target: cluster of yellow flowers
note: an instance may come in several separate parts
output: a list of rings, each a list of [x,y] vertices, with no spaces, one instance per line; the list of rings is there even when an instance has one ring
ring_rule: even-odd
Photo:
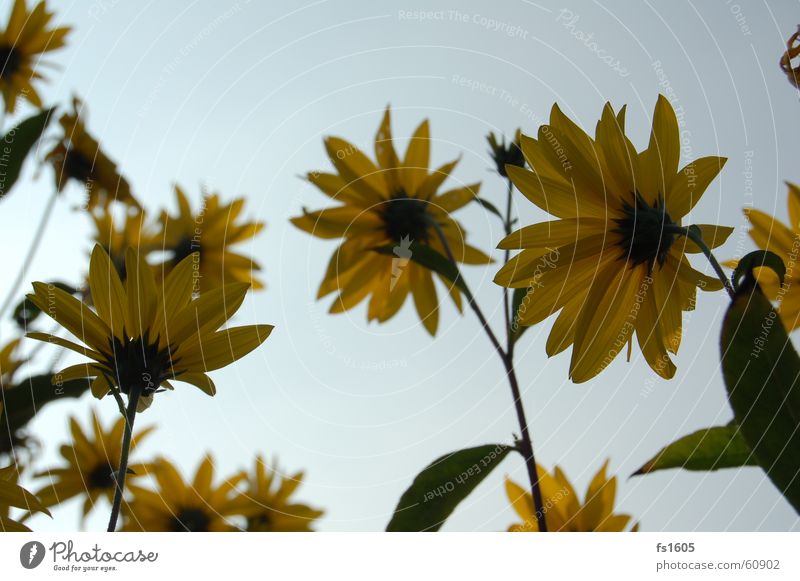
[[[506,368],[522,435],[515,448],[525,458],[531,483],[530,491],[507,479],[506,494],[521,520],[511,531],[636,531],[640,525],[614,510],[617,480],[607,476],[608,461],[594,476],[582,502],[559,466],[551,474],[536,463],[514,367],[514,345],[524,328],[554,317],[544,350],[550,358],[570,349],[569,376],[575,384],[593,380],[625,350],[630,361],[635,345],[655,375],[672,379],[683,330],[683,313],[695,308],[697,291],[735,290],[710,251],[722,245],[734,230],[727,226],[685,223],[725,165],[725,157],[701,157],[682,166],[678,119],[667,97],[657,97],[647,147],[637,150],[626,134],[626,109],[604,105],[592,137],[555,106],[535,136],[519,133],[509,145],[490,136],[491,153],[501,177],[509,181],[506,215],[480,196],[481,183],[445,188],[459,158],[432,170],[428,119],[417,126],[402,157],[395,146],[388,107],[374,138],[374,159],[343,138],[329,137],[323,142],[334,171],[312,171],[305,178],[335,204],[291,218],[297,229],[338,242],[319,286],[318,299],[335,293],[330,313],[343,313],[366,301],[367,320],[385,323],[396,315],[410,296],[423,327],[433,337],[439,328],[439,283],[461,313],[466,304],[474,311]],[[82,497],[85,517],[102,497],[112,503],[111,531],[121,514],[123,531],[306,531],[323,512],[290,499],[304,474],[284,476],[258,456],[252,469],[215,481],[213,457],[206,455],[189,481],[164,457],[129,465],[128,455],[154,428],[134,431],[134,419],[175,381],[188,383],[213,396],[217,388],[207,373],[231,364],[260,346],[272,331],[272,325],[258,324],[224,328],[251,290],[265,287],[255,275],[261,265],[231,247],[253,239],[265,224],[243,219],[244,198],[224,202],[217,193],[204,195],[199,209],[194,211],[184,190],[175,185],[177,215],[162,209],[153,220],[119,169],[87,128],[85,106],[75,97],[70,111],[61,115],[59,133],[45,159],[53,168],[58,193],[77,182],[88,196],[81,209],[92,220],[96,245],[91,254],[86,288],[73,291],[36,281],[26,303],[55,320],[74,340],[53,332],[28,331],[27,337],[79,353],[89,359],[55,373],[53,382],[86,381],[95,398],[113,397],[122,417],[105,430],[93,411],[89,431],[70,418],[72,443],[61,447],[62,464],[34,475],[50,481],[34,495],[16,484],[22,468],[15,464],[0,470],[0,529],[26,530],[25,518],[75,497]],[[24,0],[15,0],[7,25],[0,33],[0,89],[7,113],[14,113],[19,98],[42,107],[36,88],[39,56],[64,46],[69,27],[52,28],[45,0],[29,11]],[[754,243],[789,264],[784,282],[767,268],[756,271],[767,297],[775,301],[787,331],[800,327],[800,274],[792,268],[800,246],[800,188],[789,183],[789,227],[755,209],[746,210]],[[502,219],[505,235],[496,246],[506,255],[494,278],[504,298],[505,345],[497,338],[458,269],[465,265],[491,265],[490,255],[466,242],[467,232],[453,214],[470,204],[479,204]],[[553,219],[513,229],[511,196],[514,189]],[[0,380],[4,391],[14,388],[21,359],[16,338],[0,350]],[[796,35],[780,64],[795,84]],[[694,267],[688,256],[703,253],[716,271],[710,277]],[[12,508],[24,511],[16,520],[9,515]]]

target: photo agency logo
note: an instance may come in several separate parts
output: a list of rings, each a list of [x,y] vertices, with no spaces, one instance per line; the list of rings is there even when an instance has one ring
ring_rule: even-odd
[[[158,552],[147,552],[141,549],[109,551],[105,550],[97,544],[87,548],[76,547],[72,540],[64,541],[55,541],[47,550],[41,542],[31,541],[24,544],[20,550],[20,564],[26,569],[33,569],[41,565],[48,554],[52,556],[53,570],[62,572],[66,571],[87,573],[92,572],[111,572],[120,570],[120,564],[142,564],[153,563],[160,557]]]
[[[46,551],[44,545],[37,541],[31,541],[24,544],[20,550],[20,562],[23,567],[27,569],[33,569],[39,566],[42,562],[45,556]]]

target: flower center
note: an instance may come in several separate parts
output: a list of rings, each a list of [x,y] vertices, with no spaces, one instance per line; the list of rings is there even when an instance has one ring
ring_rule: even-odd
[[[129,394],[132,386],[138,385],[141,389],[141,395],[146,396],[154,394],[162,382],[171,376],[166,372],[171,368],[171,360],[168,347],[159,352],[157,340],[152,343],[143,338],[129,339],[123,343],[115,336],[111,342],[111,356],[107,364],[112,377],[118,384],[122,393]]]
[[[381,207],[381,216],[385,224],[385,230],[389,238],[397,243],[409,236],[412,241],[425,242],[428,238],[428,225],[426,217],[426,211],[427,201],[408,197],[405,192],[399,192]]]
[[[114,488],[115,480],[113,467],[109,464],[99,464],[89,473],[87,479],[90,489],[99,489],[104,490]]]
[[[173,256],[173,264],[177,265],[179,263],[185,258],[191,255],[192,253],[200,251],[200,244],[195,240],[189,237],[184,237],[172,248]]]
[[[272,531],[273,521],[272,523],[272,518],[268,513],[264,512],[256,516],[248,518],[247,523],[247,530],[253,532],[268,532]]]
[[[676,235],[664,232],[666,226],[675,225],[666,210],[663,198],[660,195],[654,206],[650,206],[638,191],[634,196],[634,205],[625,203],[623,207],[624,217],[613,220],[619,226],[613,231],[623,236],[619,244],[623,252],[621,258],[631,261],[633,267],[646,262],[651,273],[656,261],[661,266],[664,262]]]
[[[203,510],[195,508],[184,508],[177,513],[172,519],[171,528],[171,532],[208,532],[211,520],[207,514]]]
[[[74,179],[88,185],[94,180],[94,163],[81,152],[72,146],[68,148],[64,161],[63,170],[65,177]]]
[[[17,73],[21,67],[22,61],[21,55],[16,51],[14,47],[2,46],[0,49],[0,78],[5,79],[9,79]]]

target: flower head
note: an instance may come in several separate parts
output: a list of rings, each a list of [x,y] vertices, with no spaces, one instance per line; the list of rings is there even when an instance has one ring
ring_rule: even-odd
[[[143,210],[137,210],[127,211],[121,220],[115,218],[109,207],[90,213],[95,230],[94,239],[109,255],[120,276],[122,283],[126,278],[126,270],[125,263],[127,251],[131,248],[143,254],[159,249],[158,233],[147,221],[147,216]]]
[[[89,283],[94,311],[85,303],[56,287],[40,282],[33,283],[34,293],[27,295],[29,300],[83,342],[84,346],[51,334],[35,332],[28,333],[28,337],[53,343],[89,357],[91,361],[70,366],[54,376],[53,382],[92,377],[91,392],[100,399],[114,388],[129,395],[134,388],[141,396],[140,411],[148,406],[161,386],[171,388],[170,379],[190,383],[210,395],[215,395],[216,387],[206,372],[226,366],[252,351],[266,339],[273,327],[269,325],[253,325],[219,329],[239,308],[249,287],[248,283],[231,283],[192,299],[194,256],[189,256],[177,265],[161,284],[156,283],[152,269],[134,249],[129,248],[126,255],[126,281],[124,286],[105,249],[96,244],[90,260]]]
[[[631,515],[614,513],[614,508],[616,493],[616,477],[607,478],[606,473],[608,460],[596,474],[589,485],[583,502],[578,498],[572,485],[557,465],[552,475],[541,467],[536,466],[543,498],[543,510],[549,531],[557,532],[622,532],[626,530],[631,519]],[[506,490],[509,500],[522,522],[511,526],[509,532],[533,532],[538,531],[537,519],[531,494],[509,479],[506,479]],[[638,522],[632,526],[631,531],[638,531]]]
[[[455,260],[467,264],[485,264],[492,261],[488,256],[465,242],[466,232],[449,214],[476,199],[480,183],[457,188],[438,194],[439,188],[456,166],[458,159],[429,172],[430,142],[428,121],[423,121],[415,131],[402,162],[395,150],[390,123],[390,112],[388,107],[375,138],[375,163],[353,144],[336,137],[326,138],[325,149],[337,173],[310,172],[306,178],[339,205],[312,212],[304,211],[303,215],[292,219],[295,226],[320,238],[341,239],[342,243],[333,254],[318,293],[318,299],[335,291],[340,293],[330,309],[333,314],[347,311],[369,297],[368,319],[383,322],[395,315],[403,305],[408,295],[412,294],[418,314],[428,332],[435,335],[438,325],[438,300],[432,272],[409,260],[410,243],[428,245],[443,255],[452,254]],[[462,303],[460,293],[456,287],[442,279],[460,311]],[[387,245],[395,245],[395,257],[387,256],[371,251]]]
[[[515,324],[533,325],[559,311],[547,341],[546,352],[551,356],[573,346],[569,377],[579,383],[598,375],[627,345],[629,352],[635,337],[648,365],[663,378],[673,377],[676,368],[668,354],[677,352],[682,334],[682,311],[694,309],[696,289],[719,290],[722,283],[693,269],[684,254],[702,251],[695,243],[676,235],[680,225],[723,166],[725,158],[703,157],[679,169],[680,147],[677,117],[667,99],[660,95],[655,109],[649,147],[638,153],[624,134],[625,108],[615,114],[609,103],[605,106],[593,140],[554,105],[549,124],[540,127],[537,139],[522,136],[522,149],[531,170],[507,166],[510,179],[532,203],[559,219],[524,227],[505,238],[498,247],[523,250],[498,271],[494,281],[503,286],[528,289]],[[733,229],[721,226],[699,225],[705,242],[712,249],[725,241]]]
[[[66,37],[71,29],[67,27],[50,28],[53,13],[47,11],[46,0],[39,1],[32,10],[28,11],[25,0],[15,0],[5,29],[0,30],[0,89],[7,113],[13,113],[18,98],[22,97],[37,107],[42,107],[42,102],[32,82],[43,78],[37,67],[39,55],[64,47]]]
[[[238,514],[233,502],[234,486],[245,477],[241,473],[218,485],[214,484],[214,467],[212,457],[206,456],[198,468],[191,483],[184,481],[176,467],[166,460],[160,460],[154,474],[158,489],[152,490],[134,484],[130,486],[131,499],[123,504],[123,531],[156,532],[222,532],[239,530],[230,518]]]
[[[73,112],[63,114],[59,120],[63,134],[53,149],[46,155],[46,159],[54,168],[57,190],[62,191],[70,180],[75,180],[85,188],[87,195],[87,206],[90,210],[100,206],[104,207],[114,200],[139,209],[139,204],[132,194],[129,183],[119,172],[115,163],[103,152],[99,143],[86,129],[83,118],[84,107],[79,99],[73,98]]]
[[[773,270],[769,268],[756,268],[756,277],[761,288],[770,300],[777,301],[777,309],[786,330],[791,331],[800,327],[800,270],[794,267],[800,252],[800,187],[788,182],[788,205],[789,225],[787,226],[777,219],[759,210],[752,208],[745,208],[744,213],[751,225],[749,235],[759,248],[771,251],[779,256],[787,267],[784,280],[782,284]],[[737,261],[729,261],[726,265],[736,268]]]
[[[260,532],[303,532],[310,531],[314,520],[322,516],[323,512],[303,504],[289,502],[290,498],[302,481],[303,473],[299,472],[287,478],[281,476],[277,470],[266,465],[259,455],[256,459],[253,472],[247,476],[245,490],[234,499],[237,510],[247,518],[246,530]]]
[[[44,505],[50,507],[77,496],[84,497],[82,513],[84,517],[93,509],[99,498],[105,498],[111,503],[115,490],[115,475],[118,471],[125,420],[122,416],[108,428],[104,429],[96,413],[91,414],[91,431],[83,431],[75,418],[71,417],[69,423],[72,436],[72,444],[60,446],[60,454],[66,463],[35,474],[39,478],[49,478],[53,482],[36,493]],[[129,465],[129,472],[126,480],[130,482],[145,475],[154,469],[152,464]],[[137,431],[132,441],[132,449],[153,431],[153,426]]]
[[[161,267],[167,272],[187,256],[196,252],[199,257],[199,287],[202,292],[230,283],[243,282],[250,283],[255,290],[263,288],[263,283],[253,275],[262,268],[253,260],[231,250],[231,246],[252,239],[264,228],[263,222],[238,221],[245,204],[244,198],[237,198],[226,204],[221,203],[219,194],[204,195],[201,206],[197,213],[193,212],[184,191],[176,184],[175,189],[179,211],[175,216],[163,211],[159,220],[163,229],[163,238],[160,243],[163,250],[171,253],[170,259]]]
[[[493,132],[486,136],[490,146],[490,154],[498,172],[503,177],[507,177],[506,165],[511,165],[522,168],[524,168],[526,163],[520,146],[521,134],[521,130],[516,130],[515,139],[506,144],[505,138],[501,137],[499,141]]]

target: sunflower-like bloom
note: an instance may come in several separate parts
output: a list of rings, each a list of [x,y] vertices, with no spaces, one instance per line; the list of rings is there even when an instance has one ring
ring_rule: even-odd
[[[32,82],[43,78],[38,69],[40,55],[63,47],[70,27],[49,28],[53,13],[47,11],[46,1],[39,1],[32,11],[28,11],[25,0],[15,0],[8,22],[4,30],[0,30],[0,89],[7,113],[13,113],[18,98],[22,97],[37,107],[42,107],[42,102]]]
[[[141,253],[146,254],[159,248],[159,234],[153,226],[147,222],[147,217],[144,211],[136,210],[126,212],[122,221],[115,219],[113,213],[106,209],[90,213],[95,230],[94,237],[95,242],[101,245],[109,255],[120,276],[123,283],[126,279],[125,258],[129,247]]]
[[[458,158],[429,173],[430,141],[428,120],[423,121],[415,131],[402,162],[395,151],[390,124],[390,112],[388,107],[375,138],[375,164],[354,145],[340,138],[332,137],[325,140],[325,149],[337,173],[310,172],[306,177],[310,182],[340,205],[304,214],[291,220],[295,226],[320,238],[344,239],[331,258],[318,293],[318,299],[336,291],[340,294],[330,308],[331,314],[347,311],[369,296],[368,320],[386,321],[397,313],[411,292],[419,316],[429,333],[434,336],[438,326],[438,300],[432,274],[428,269],[409,261],[412,253],[411,243],[426,245],[465,264],[486,264],[492,261],[483,252],[465,243],[465,230],[449,215],[477,198],[480,183],[457,188],[438,194],[438,190],[457,164]],[[462,306],[461,294],[455,286],[440,277],[460,311]],[[379,255],[372,249],[394,244],[394,256]]]
[[[83,121],[84,107],[79,98],[73,98],[73,112],[64,114],[58,119],[63,133],[54,147],[44,158],[53,166],[57,189],[61,192],[72,179],[85,187],[87,198],[86,206],[90,211],[98,206],[106,206],[114,200],[139,209],[139,204],[131,192],[130,185],[120,173],[115,163],[103,152],[99,143],[87,130]]]
[[[39,490],[36,494],[45,506],[50,507],[77,496],[84,497],[82,513],[85,518],[100,498],[105,498],[111,503],[116,489],[115,476],[118,470],[125,419],[121,417],[106,430],[94,411],[91,416],[91,431],[83,431],[75,418],[71,417],[69,423],[72,436],[72,444],[61,446],[60,453],[66,463],[38,473],[35,477],[51,479],[51,483]],[[153,464],[131,464],[125,482],[132,482],[154,470]],[[132,439],[131,450],[153,431],[153,426],[143,429],[139,429]]]
[[[211,396],[217,391],[207,372],[229,365],[259,346],[271,332],[272,325],[251,325],[218,330],[239,308],[249,287],[247,283],[233,283],[193,298],[195,256],[189,256],[176,266],[161,284],[157,284],[152,269],[135,250],[129,248],[126,257],[127,280],[124,286],[104,249],[96,244],[90,260],[89,283],[94,311],[85,303],[56,287],[40,282],[33,283],[34,293],[27,295],[29,300],[87,346],[48,333],[30,332],[28,337],[53,343],[89,357],[92,361],[71,366],[54,375],[54,383],[81,378],[92,378],[91,391],[98,398],[105,396],[113,387],[130,396],[134,388],[140,396],[139,411],[146,408],[161,385],[171,389],[170,379],[191,383]]]
[[[185,482],[174,465],[164,459],[159,461],[155,476],[158,489],[152,490],[136,485],[130,485],[131,499],[122,506],[123,523],[122,530],[138,532],[222,532],[239,530],[235,523],[237,510],[233,503],[234,488],[245,476],[240,473],[218,485],[214,484],[214,467],[212,458],[207,455],[198,468],[191,483]]]
[[[246,530],[257,532],[307,532],[312,530],[313,521],[322,516],[323,511],[312,508],[304,504],[290,503],[290,498],[302,481],[304,474],[299,472],[287,478],[283,478],[276,469],[268,467],[260,455],[256,460],[253,472],[247,476],[245,491],[235,498],[234,503],[239,513],[247,518]]]
[[[204,292],[233,282],[245,282],[251,284],[253,289],[263,289],[263,283],[254,276],[253,272],[261,270],[260,265],[250,258],[231,251],[230,246],[252,239],[263,229],[265,223],[242,221],[237,223],[245,204],[244,198],[237,198],[226,204],[222,204],[218,194],[204,195],[202,203],[197,213],[193,212],[184,192],[177,184],[175,188],[179,212],[174,217],[165,211],[159,216],[163,234],[161,249],[171,253],[170,260],[160,267],[167,272],[191,253],[199,253],[199,291]]]
[[[788,182],[788,211],[790,224],[788,226],[764,212],[751,208],[745,208],[744,213],[751,225],[749,235],[759,248],[775,252],[787,266],[783,286],[771,268],[758,268],[756,274],[760,287],[769,299],[777,302],[777,310],[787,332],[800,327],[800,269],[796,268],[800,247],[800,187]],[[738,261],[727,261],[726,265],[735,268]]]
[[[15,465],[0,468],[0,532],[30,532],[29,528],[21,522],[10,516],[10,508],[18,508],[32,512],[41,512],[50,515],[48,510],[36,496],[17,484],[19,472]],[[2,404],[0,404],[0,412],[2,412]]]
[[[607,460],[589,484],[583,504],[579,499],[572,485],[557,465],[552,475],[538,465],[537,469],[543,498],[543,509],[549,532],[624,532],[632,518],[626,514],[614,514],[614,508],[616,493],[616,477],[607,478],[606,473],[608,462]],[[537,532],[538,526],[534,505],[531,494],[509,479],[506,479],[506,490],[509,500],[522,522],[509,527],[509,532]],[[631,531],[638,531],[639,526],[637,522],[632,526]]]
[[[17,357],[16,352],[21,339],[15,339],[5,344],[0,350],[0,388],[12,387],[15,373],[26,361]]]
[[[706,291],[722,289],[720,281],[692,269],[684,253],[699,253],[699,246],[674,232],[724,165],[725,158],[706,157],[695,160],[679,170],[680,147],[678,122],[669,101],[661,95],[656,104],[648,149],[638,153],[624,134],[625,108],[617,114],[606,103],[593,140],[554,105],[549,124],[539,128],[538,139],[522,137],[522,150],[532,171],[507,165],[509,178],[530,201],[559,220],[529,225],[507,236],[498,247],[506,249],[523,249],[496,274],[495,281],[502,286],[529,289],[520,307],[517,324],[533,325],[560,311],[545,346],[549,357],[573,346],[569,375],[577,383],[589,380],[605,368],[627,344],[630,353],[634,335],[647,363],[662,378],[672,378],[676,367],[667,353],[677,353],[681,337],[682,311],[694,309],[697,286]],[[733,230],[723,226],[699,225],[705,242],[711,249],[722,244]]]

